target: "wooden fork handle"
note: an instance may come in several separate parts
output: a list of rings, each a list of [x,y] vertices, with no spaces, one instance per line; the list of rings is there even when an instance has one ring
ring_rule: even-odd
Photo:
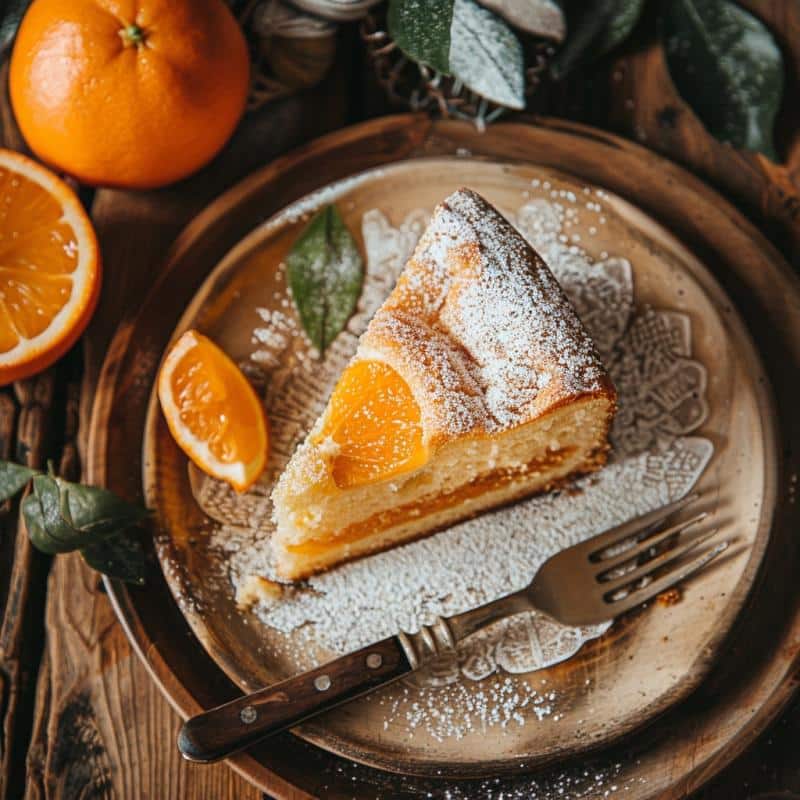
[[[200,714],[185,722],[179,734],[178,746],[183,756],[191,761],[210,762],[230,756],[273,734],[288,728],[413,671],[399,638],[391,637],[371,646],[339,658],[320,667]]]

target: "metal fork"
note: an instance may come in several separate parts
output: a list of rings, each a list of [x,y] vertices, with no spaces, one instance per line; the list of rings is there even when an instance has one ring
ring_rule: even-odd
[[[395,680],[455,648],[460,641],[492,623],[521,612],[539,611],[564,624],[574,626],[593,625],[608,621],[636,607],[703,569],[729,546],[729,541],[719,543],[688,561],[685,557],[716,533],[716,529],[689,537],[685,534],[706,518],[705,512],[666,526],[668,519],[699,499],[699,494],[691,495],[559,552],[543,564],[528,587],[493,602],[446,619],[442,617],[414,634],[404,632],[324,665],[188,719],[180,731],[178,746],[185,759],[208,763],[231,755],[267,737]]]

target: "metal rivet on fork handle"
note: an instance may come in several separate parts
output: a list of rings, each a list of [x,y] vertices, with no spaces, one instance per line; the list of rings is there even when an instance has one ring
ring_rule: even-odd
[[[324,691],[328,690],[331,686],[331,678],[327,675],[321,675],[314,679],[314,684],[315,688],[319,691]]]

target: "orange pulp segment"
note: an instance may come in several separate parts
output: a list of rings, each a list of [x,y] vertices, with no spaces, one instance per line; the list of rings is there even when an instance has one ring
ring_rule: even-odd
[[[332,395],[319,439],[331,438],[338,447],[332,462],[332,473],[334,481],[339,488],[351,488],[384,480],[415,469],[425,464],[428,458],[427,449],[423,443],[420,409],[406,382],[391,366],[380,361],[362,360],[350,365],[343,373]]]
[[[77,340],[91,317],[99,295],[101,267],[97,242],[91,223],[78,199],[69,187],[50,171],[28,158],[12,151],[0,149],[0,384],[24,378],[49,366]]]
[[[261,403],[253,388],[236,364],[211,340],[191,329],[183,334],[170,350],[160,371],[158,386],[159,399],[170,431],[179,445],[198,467],[208,474],[229,483],[238,491],[244,491],[256,481],[266,465],[268,449],[268,434],[266,417]]]

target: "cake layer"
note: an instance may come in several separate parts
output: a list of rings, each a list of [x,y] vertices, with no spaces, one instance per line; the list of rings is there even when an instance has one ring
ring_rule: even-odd
[[[365,487],[362,493],[333,489],[323,497],[300,498],[292,525],[282,526],[272,541],[280,574],[287,579],[297,580],[339,562],[422,536],[493,507],[546,490],[570,476],[595,470],[605,462],[607,431],[614,405],[606,396],[586,396],[551,412],[547,417],[492,439],[464,440],[442,447],[426,466],[409,476],[405,481]]]

